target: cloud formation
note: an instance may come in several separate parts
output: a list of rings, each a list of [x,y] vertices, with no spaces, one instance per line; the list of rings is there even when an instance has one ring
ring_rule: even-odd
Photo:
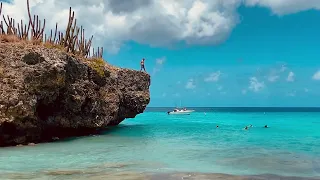
[[[196,87],[195,83],[194,85],[194,80],[193,79],[189,79],[189,80],[186,85],[185,88],[188,89],[195,89]]]
[[[247,7],[256,6],[261,6],[269,8],[275,13],[280,15],[287,14],[309,9],[320,9],[320,0],[283,0],[187,0],[183,1],[177,0],[133,0],[129,1],[121,0],[49,0],[30,0],[31,10],[33,14],[35,13],[47,20],[47,34],[50,28],[54,28],[56,21],[59,25],[59,29],[63,30],[67,23],[68,9],[71,5],[75,12],[78,23],[84,26],[86,30],[87,36],[94,35],[94,46],[104,46],[109,53],[117,53],[125,42],[132,41],[153,46],[167,46],[177,42],[183,41],[188,44],[193,45],[216,45],[226,40],[233,29],[239,22],[239,15],[236,10],[243,2]],[[13,0],[8,3],[4,3],[3,13],[15,18],[17,23],[20,19],[27,20],[26,0]]]
[[[68,10],[70,5],[75,11],[78,24],[82,24],[85,27],[87,35],[94,34],[96,44],[105,46],[109,52],[118,52],[122,44],[127,41],[132,41],[153,46],[166,46],[176,42],[183,41],[190,45],[217,44],[224,41],[228,36],[237,23],[237,16],[236,9],[239,3],[238,0],[217,1],[203,0],[188,0],[184,1],[172,0],[134,0],[130,1],[116,0],[78,0],[80,1],[68,0],[63,1],[53,0],[44,1],[36,0],[30,0],[31,11],[48,20],[48,28],[53,28],[57,21],[60,28],[64,28],[67,22]],[[5,14],[8,14],[17,20],[22,19],[27,21],[26,0],[14,0],[9,3],[5,3],[3,9]]]
[[[272,83],[277,82],[281,77],[284,72],[288,69],[286,65],[286,63],[282,62],[277,62],[277,63],[276,67],[271,68],[269,73],[265,76],[268,81]]]
[[[131,1],[125,0],[109,0],[107,3],[111,11],[116,14],[127,13],[131,13],[140,8],[149,6],[153,1],[151,0],[129,0]]]
[[[295,75],[292,71],[290,72],[289,73],[287,79],[288,82],[292,82],[295,81]]]
[[[221,74],[221,72],[219,71],[212,73],[207,77],[203,80],[206,82],[215,82],[219,81]]]
[[[249,80],[249,85],[248,89],[254,92],[258,92],[264,88],[265,86],[264,82],[260,82],[256,77],[251,77]]]
[[[160,71],[166,60],[166,57],[163,57],[156,59],[156,64],[153,69],[152,75],[154,75],[158,72]]]
[[[319,81],[320,79],[320,70],[316,72],[312,77],[313,80],[315,80]]]
[[[156,64],[159,65],[163,65],[166,60],[166,57],[164,57],[156,59]]]
[[[272,74],[268,76],[268,81],[272,82],[276,82],[279,78],[279,76],[274,74]]]
[[[280,15],[284,15],[297,12],[306,10],[311,9],[320,9],[320,1],[318,0],[245,0],[245,4],[249,6],[260,6],[270,8],[274,14]]]

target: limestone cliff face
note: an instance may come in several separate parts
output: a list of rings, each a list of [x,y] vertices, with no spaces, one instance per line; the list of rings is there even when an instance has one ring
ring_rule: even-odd
[[[0,44],[0,146],[5,146],[21,144],[25,144],[31,142],[35,143],[49,141],[58,138],[91,134],[109,126],[117,125],[126,118],[133,118],[138,114],[143,112],[150,100],[149,90],[150,82],[150,76],[145,73],[127,69],[116,68],[103,63],[102,59],[97,59],[89,61],[79,60],[66,53],[54,48],[47,48],[39,46],[20,44],[7,44]]]

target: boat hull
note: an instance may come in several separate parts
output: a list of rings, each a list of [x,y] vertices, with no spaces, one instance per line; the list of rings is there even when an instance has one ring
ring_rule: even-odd
[[[189,115],[193,112],[195,111],[191,110],[187,110],[185,111],[178,111],[174,112],[176,111],[168,112],[169,115]]]

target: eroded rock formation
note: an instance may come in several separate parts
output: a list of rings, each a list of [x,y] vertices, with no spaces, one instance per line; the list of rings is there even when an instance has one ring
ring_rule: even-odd
[[[117,125],[126,118],[133,118],[138,114],[143,112],[150,100],[149,90],[150,82],[150,76],[142,72],[126,69],[116,68],[104,63],[102,59],[96,59],[88,61],[80,60],[56,48],[47,48],[42,46],[28,45],[21,43],[4,43],[0,45],[0,146],[4,146],[51,141],[58,138],[91,134],[107,127]]]

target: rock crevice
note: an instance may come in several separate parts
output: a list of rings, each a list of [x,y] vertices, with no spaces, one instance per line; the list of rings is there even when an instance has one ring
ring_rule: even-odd
[[[0,146],[8,146],[21,144],[45,142],[64,137],[86,135],[96,132],[109,126],[117,125],[125,119],[134,117],[138,114],[143,112],[150,100],[149,88],[150,84],[150,76],[142,72],[126,69],[117,68],[104,63],[102,59],[84,60],[80,60],[60,50],[31,45],[17,44],[0,44]]]

